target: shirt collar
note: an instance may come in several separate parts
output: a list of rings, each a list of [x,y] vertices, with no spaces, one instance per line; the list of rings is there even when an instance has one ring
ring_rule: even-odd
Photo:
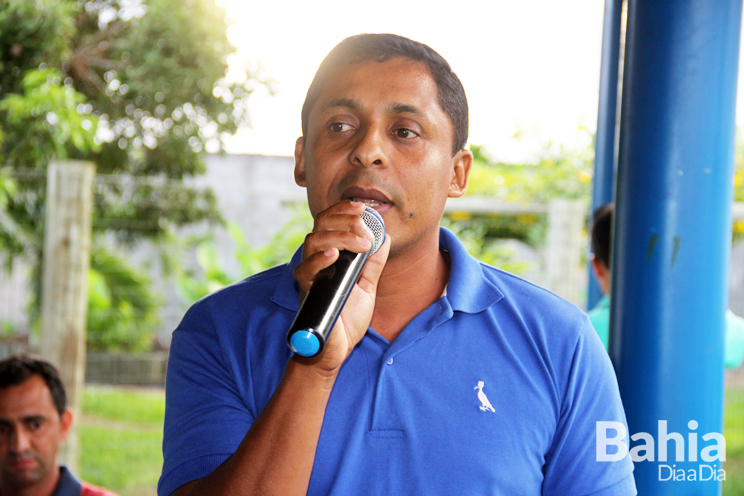
[[[468,313],[479,313],[504,298],[502,292],[483,274],[483,264],[469,254],[460,240],[450,230],[440,226],[440,249],[450,252],[451,267],[446,296],[453,310]]]
[[[440,249],[447,251],[450,255],[451,265],[450,277],[445,297],[449,302],[453,310],[468,313],[479,313],[503,298],[501,291],[490,281],[485,277],[481,263],[469,254],[460,240],[450,230],[440,226]],[[301,262],[302,252],[301,245],[286,266],[276,290],[271,298],[276,304],[293,311],[299,311],[299,288],[293,274],[295,267]]]
[[[69,469],[64,464],[59,467],[60,471],[60,478],[54,493],[53,496],[80,496],[82,489],[82,484]]]

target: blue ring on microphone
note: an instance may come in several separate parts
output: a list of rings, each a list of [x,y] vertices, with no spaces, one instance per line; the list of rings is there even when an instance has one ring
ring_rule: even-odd
[[[293,334],[290,339],[290,344],[294,352],[301,356],[310,357],[316,355],[320,348],[320,343],[317,337],[311,331],[301,330]]]

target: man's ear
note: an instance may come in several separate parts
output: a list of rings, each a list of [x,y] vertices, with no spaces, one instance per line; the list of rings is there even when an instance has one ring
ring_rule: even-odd
[[[473,159],[473,155],[471,151],[466,149],[462,149],[453,158],[453,164],[452,177],[449,190],[448,197],[456,198],[462,196],[466,193]]]
[[[597,256],[591,255],[591,264],[594,274],[597,279],[601,279],[605,277],[609,272],[605,264],[596,257]]]
[[[305,164],[305,156],[304,135],[296,139],[294,157],[295,155],[295,162],[294,175],[296,184],[303,187],[306,187]]]
[[[61,438],[62,441],[66,440],[69,434],[73,421],[73,413],[69,410],[65,410],[62,414],[60,418],[60,422]]]
[[[608,295],[611,289],[611,271],[604,262],[600,261],[596,256],[592,255],[591,264],[599,286],[603,294]]]

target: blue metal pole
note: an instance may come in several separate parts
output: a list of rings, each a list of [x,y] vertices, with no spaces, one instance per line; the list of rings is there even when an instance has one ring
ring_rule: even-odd
[[[592,199],[592,213],[601,206],[613,201],[614,190],[615,158],[615,143],[618,89],[619,58],[621,35],[622,0],[605,0],[605,4],[600,77],[599,100],[597,129],[595,137],[595,162]],[[587,297],[587,309],[593,308],[602,296],[599,286],[593,272],[589,266],[589,283]]]
[[[610,353],[615,365],[631,434],[646,432],[654,438],[653,459],[634,463],[639,495],[719,496],[722,462],[711,449],[705,461],[705,448],[719,444],[715,439],[703,440],[705,433],[722,433],[724,381],[724,316],[727,300],[727,276],[730,251],[736,87],[742,0],[629,0],[617,179]],[[681,434],[677,440],[664,438],[660,421],[666,421],[666,432]],[[660,460],[664,445],[668,451],[666,461]],[[639,438],[630,446],[649,444]],[[683,444],[682,460],[675,450]]]

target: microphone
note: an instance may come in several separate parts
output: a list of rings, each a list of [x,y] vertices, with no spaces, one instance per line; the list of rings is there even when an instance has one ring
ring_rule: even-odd
[[[368,206],[361,216],[366,225],[373,233],[374,239],[368,252],[356,253],[345,250],[340,251],[338,259],[330,266],[320,271],[314,280],[287,334],[287,341],[291,350],[300,356],[309,357],[315,356],[321,352],[343,308],[354,285],[357,281],[369,256],[375,253],[384,244],[385,238],[384,223],[379,213]]]

